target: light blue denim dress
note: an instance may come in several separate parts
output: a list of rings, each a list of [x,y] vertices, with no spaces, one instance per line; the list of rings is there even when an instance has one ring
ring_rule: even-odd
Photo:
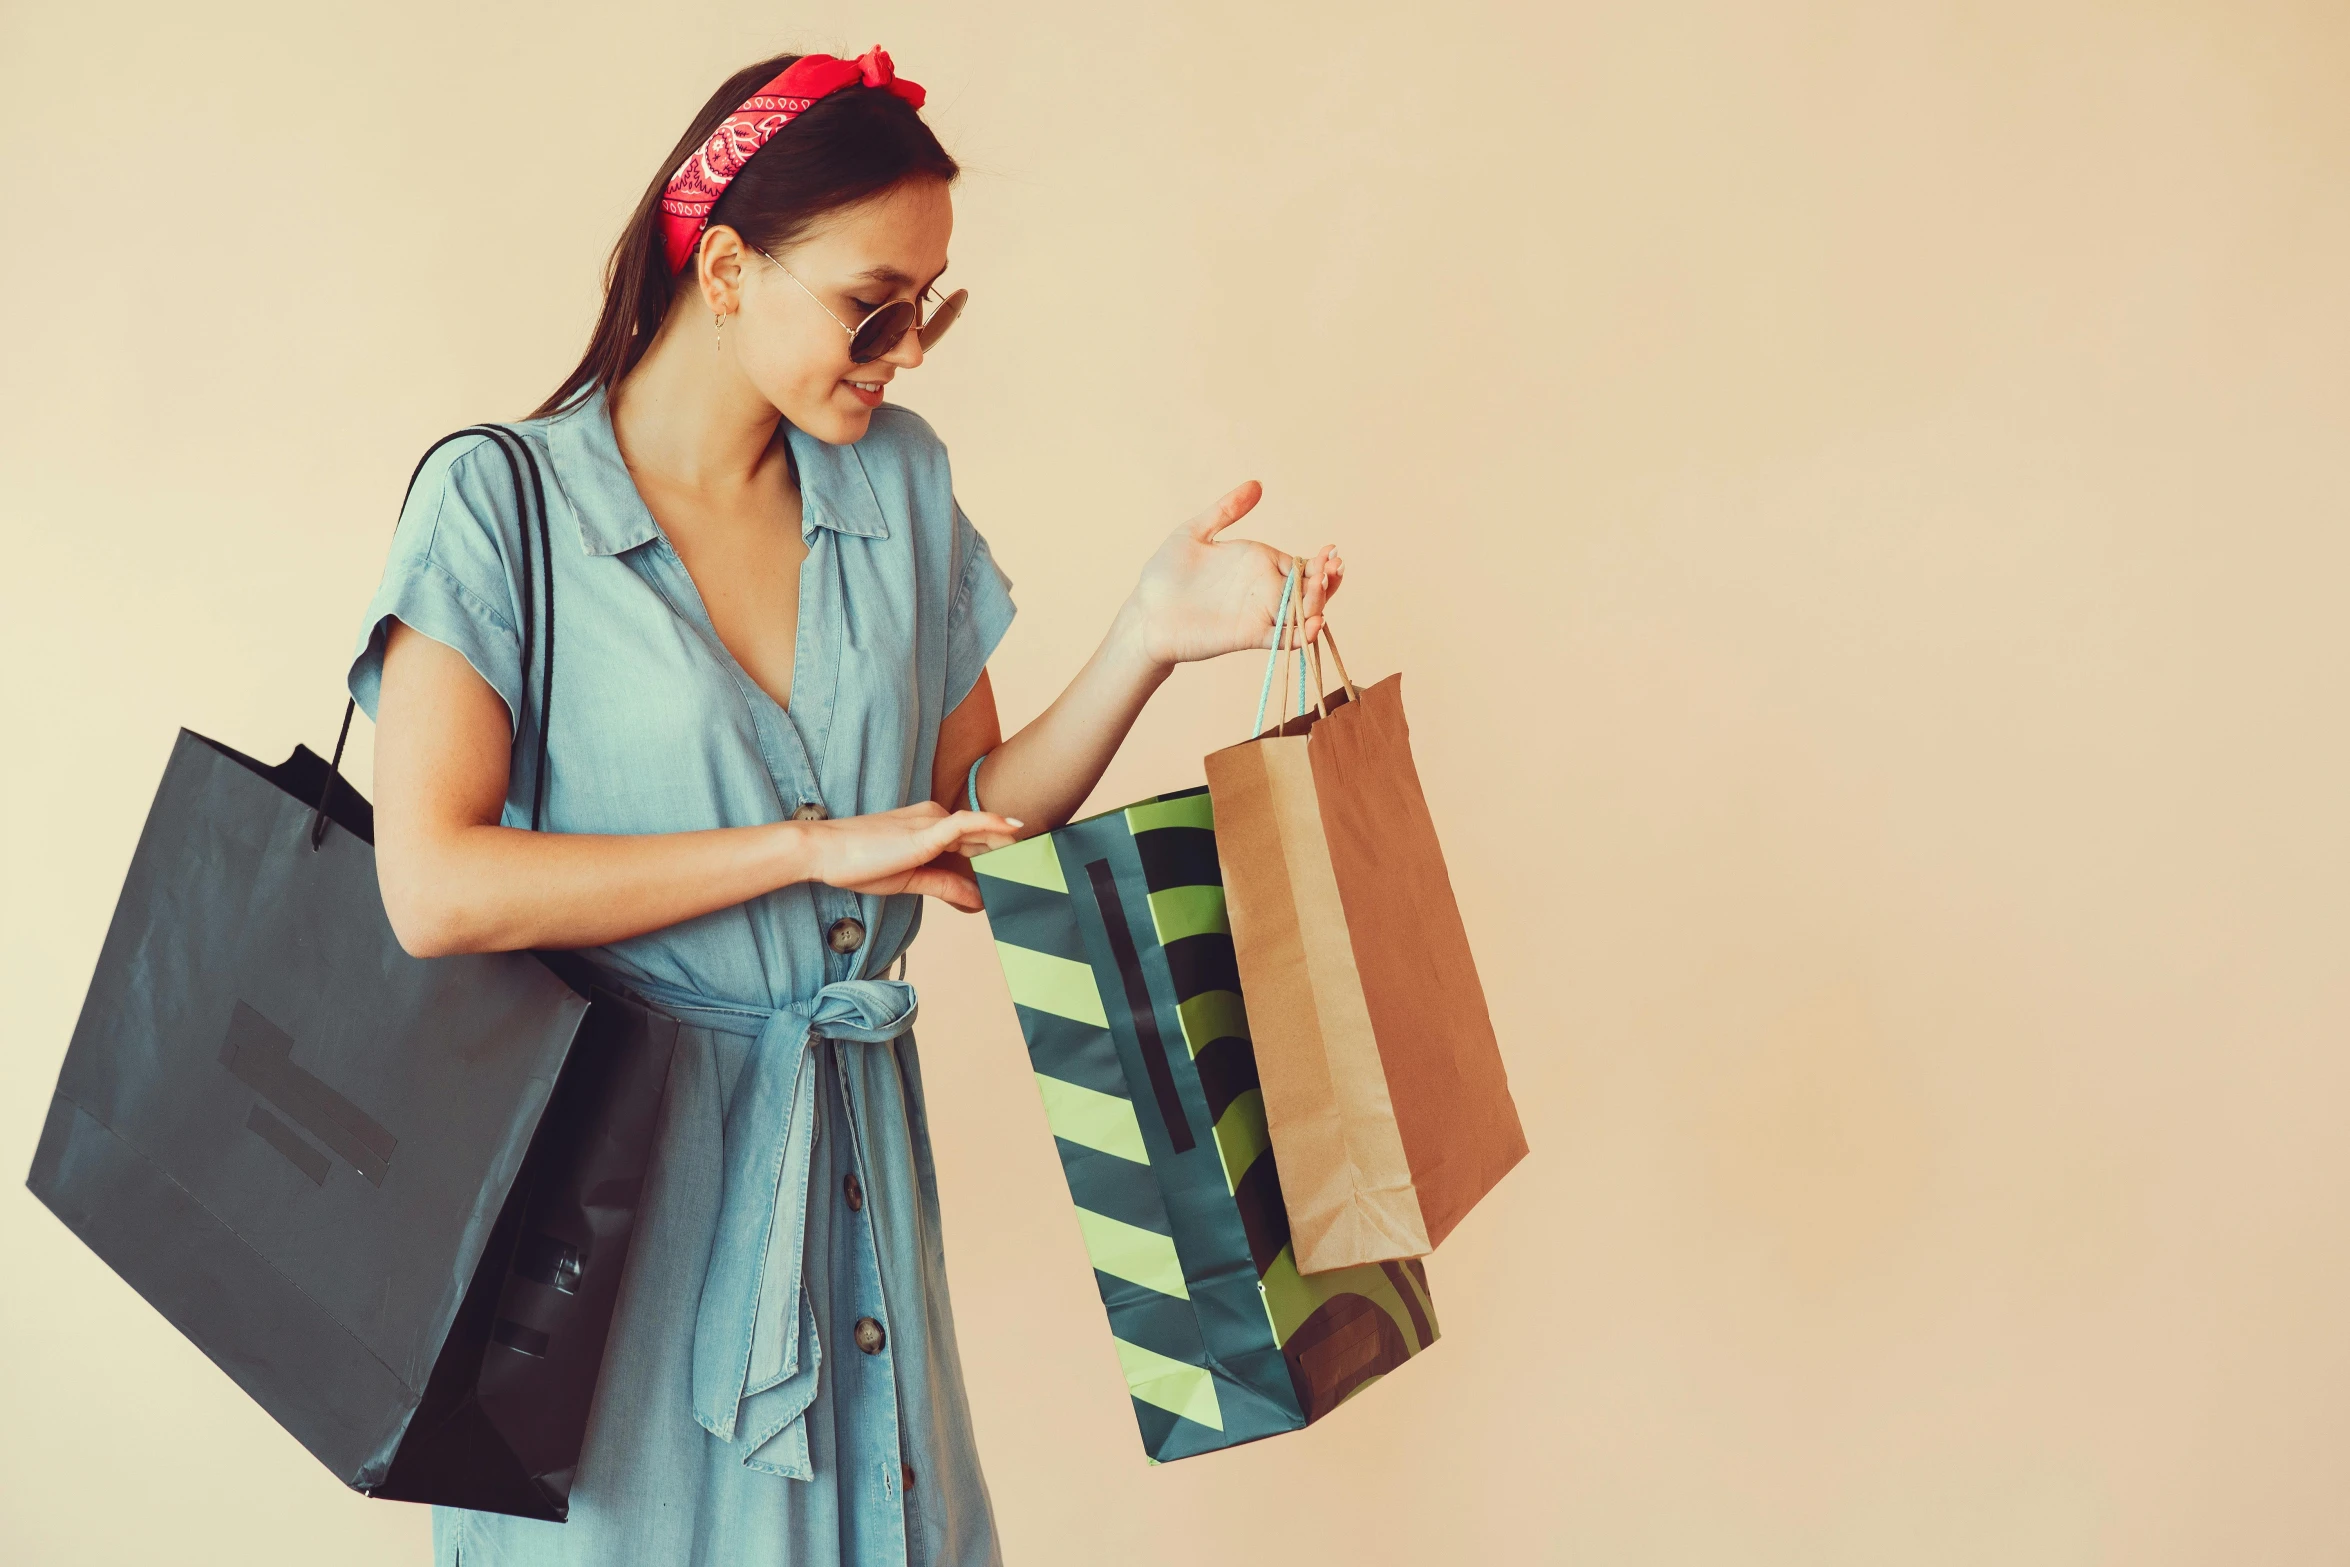
[[[922,900],[801,884],[585,955],[682,1022],[653,1164],[565,1524],[436,1508],[435,1559],[443,1567],[809,1567],[995,1563],[999,1558],[955,1346],[909,985],[885,976],[919,928]],[[837,448],[785,427],[800,478],[806,543],[790,710],[776,704],[727,653],[680,558],[638,496],[599,395],[562,416],[517,425],[546,470],[557,606],[546,830],[632,835],[885,811],[928,798],[939,723],[972,689],[1014,614],[1007,580],[954,499],[945,449],[918,415],[884,406],[861,441]],[[372,718],[386,624],[393,617],[462,653],[535,737],[539,681],[524,693],[519,619],[522,531],[505,462],[484,437],[453,442],[432,456],[408,498],[348,683]],[[516,765],[503,822],[528,825],[528,762]]]

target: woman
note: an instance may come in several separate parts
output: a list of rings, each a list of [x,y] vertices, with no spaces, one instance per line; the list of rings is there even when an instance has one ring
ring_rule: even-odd
[[[1006,579],[953,498],[944,450],[923,420],[886,400],[961,305],[932,303],[947,262],[956,166],[917,115],[923,97],[877,48],[856,62],[785,56],[741,71],[710,100],[650,186],[616,248],[603,312],[584,360],[520,432],[544,469],[560,640],[543,832],[526,831],[535,781],[509,761],[540,720],[520,634],[525,541],[503,462],[486,437],[452,441],[431,455],[405,509],[349,684],[377,722],[377,848],[385,906],[403,946],[419,954],[572,947],[682,1023],[660,1136],[565,1525],[439,1509],[435,1558],[444,1565],[978,1563],[999,1559],[960,1382],[908,989],[883,978],[918,930],[923,896],[979,907],[966,855],[1063,823],[1089,794],[1139,709],[1176,663],[1268,644],[1290,556],[1219,535],[1259,497],[1248,483],[1175,532],[1148,563],[1097,651],[1045,713],[1004,741],[984,665],[1014,614]],[[1302,566],[1309,634],[1342,568],[1327,549]]]

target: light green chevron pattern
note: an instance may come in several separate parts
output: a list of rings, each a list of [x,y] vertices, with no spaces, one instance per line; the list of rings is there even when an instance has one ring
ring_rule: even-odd
[[[1113,1340],[1133,1398],[1222,1432],[1223,1420],[1212,1374],[1203,1367],[1190,1365],[1113,1336]]]
[[[1136,1114],[1131,1101],[1037,1072],[1036,1078],[1052,1132],[1061,1139],[1139,1164],[1150,1163]]]
[[[1149,800],[1127,807],[1123,813],[1130,832],[1139,833],[1165,827],[1213,828],[1213,808],[1211,796],[1204,790],[1169,798]]]
[[[1240,1180],[1254,1161],[1269,1145],[1269,1129],[1261,1090],[1252,1087],[1235,1098],[1215,1125],[1214,1132],[1226,1176],[1228,1190],[1237,1192]]]
[[[1108,1024],[1092,970],[1087,963],[998,941],[996,950],[1015,1004],[1106,1029]]]
[[[976,872],[1004,880],[1055,892],[1066,893],[1067,889],[1053,840],[1050,835],[1040,835],[973,857],[971,864]]]
[[[1229,1036],[1250,1038],[1245,1009],[1240,994],[1229,990],[1210,990],[1179,1001],[1177,1011],[1187,1047],[1193,1058],[1216,1038]]]
[[[1224,889],[1217,885],[1165,888],[1148,893],[1148,901],[1159,943],[1164,946],[1186,937],[1210,933],[1230,935]]]
[[[1174,1298],[1188,1300],[1190,1296],[1172,1238],[1078,1206],[1076,1210],[1089,1256],[1097,1270]]]

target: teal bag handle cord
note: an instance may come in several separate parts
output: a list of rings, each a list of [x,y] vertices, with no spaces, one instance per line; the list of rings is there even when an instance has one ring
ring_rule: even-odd
[[[1288,612],[1292,594],[1297,584],[1299,572],[1298,564],[1295,560],[1285,576],[1283,593],[1274,618],[1275,632],[1262,683],[1256,719],[1247,738],[1252,739],[1263,732],[1263,719],[1269,698],[1275,671],[1288,623]]]

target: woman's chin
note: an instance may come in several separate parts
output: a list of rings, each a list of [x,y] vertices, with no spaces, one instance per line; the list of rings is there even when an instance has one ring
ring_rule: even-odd
[[[839,399],[831,399],[806,411],[805,416],[787,411],[786,416],[795,427],[827,444],[836,445],[854,444],[869,432],[873,410],[860,406],[842,407]]]

